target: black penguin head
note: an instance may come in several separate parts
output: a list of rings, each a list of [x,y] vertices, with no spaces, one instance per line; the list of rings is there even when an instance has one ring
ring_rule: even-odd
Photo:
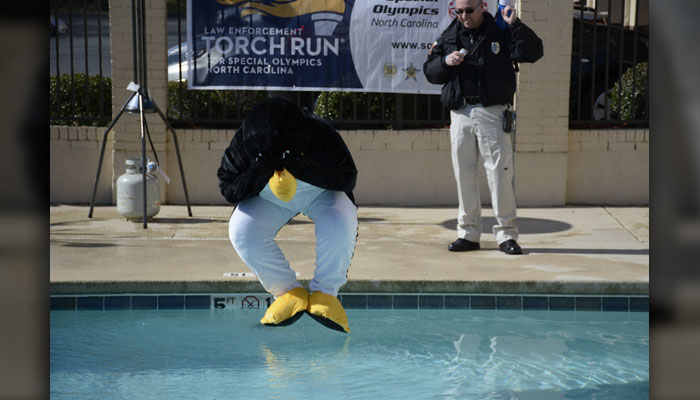
[[[282,157],[282,153],[289,151],[294,155],[302,154],[308,145],[309,135],[309,118],[294,102],[278,97],[273,97],[265,100],[253,107],[244,118],[240,130],[244,135],[248,143],[255,143],[258,148],[269,153],[273,157]]]

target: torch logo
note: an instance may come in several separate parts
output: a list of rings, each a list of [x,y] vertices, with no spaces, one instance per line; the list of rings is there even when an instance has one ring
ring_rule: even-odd
[[[216,0],[219,4],[235,6],[239,8],[241,17],[252,15],[270,16],[282,18],[291,18],[307,14],[311,14],[311,18],[314,23],[314,31],[317,36],[331,36],[337,25],[343,18],[346,6],[344,0]]]

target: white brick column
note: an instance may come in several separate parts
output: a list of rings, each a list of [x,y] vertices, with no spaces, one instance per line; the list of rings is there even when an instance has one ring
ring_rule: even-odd
[[[563,205],[566,201],[566,185],[567,173],[569,84],[573,9],[571,1],[551,0],[518,0],[516,4],[521,20],[536,32],[543,42],[545,56],[534,64],[520,64],[520,68],[516,106],[517,117],[515,143],[515,184],[517,205]]]
[[[110,20],[112,67],[112,85],[113,117],[117,114],[132,93],[125,88],[134,80],[132,17],[131,0],[111,0],[110,5]],[[167,62],[166,55],[167,37],[166,0],[145,0],[145,25],[146,35],[145,39],[147,70],[147,82],[151,97],[165,115],[167,111]],[[113,164],[112,179],[112,201],[116,204],[116,180],[125,170],[125,158],[141,157],[141,133],[139,115],[125,112],[119,120],[110,136],[114,143],[112,155]],[[146,114],[149,132],[163,170],[167,168],[165,124],[157,114]],[[165,203],[166,187],[161,183],[161,202]],[[146,139],[148,159],[154,160],[150,145]]]

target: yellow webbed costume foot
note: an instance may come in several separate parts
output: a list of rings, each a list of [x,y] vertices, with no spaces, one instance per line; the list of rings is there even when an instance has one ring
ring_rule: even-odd
[[[313,292],[309,297],[309,303],[307,313],[314,319],[326,327],[343,332],[350,332],[348,320],[346,313],[339,300],[334,296],[320,292]]]
[[[275,300],[267,310],[260,322],[264,325],[269,326],[287,326],[292,324],[300,318],[308,307],[309,299],[309,293],[304,287],[298,287],[289,291]]]

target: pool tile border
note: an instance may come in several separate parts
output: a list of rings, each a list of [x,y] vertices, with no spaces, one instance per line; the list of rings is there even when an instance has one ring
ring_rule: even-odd
[[[338,298],[346,309],[462,309],[487,310],[602,311],[637,312],[649,312],[649,296],[641,296],[517,295],[453,294],[353,294],[340,294]],[[50,296],[50,310],[136,310],[151,309],[168,310],[191,309],[246,308],[260,308],[270,304],[272,297],[265,293],[244,294],[238,293],[228,294],[203,294],[189,295],[181,294],[137,295],[58,295]]]

